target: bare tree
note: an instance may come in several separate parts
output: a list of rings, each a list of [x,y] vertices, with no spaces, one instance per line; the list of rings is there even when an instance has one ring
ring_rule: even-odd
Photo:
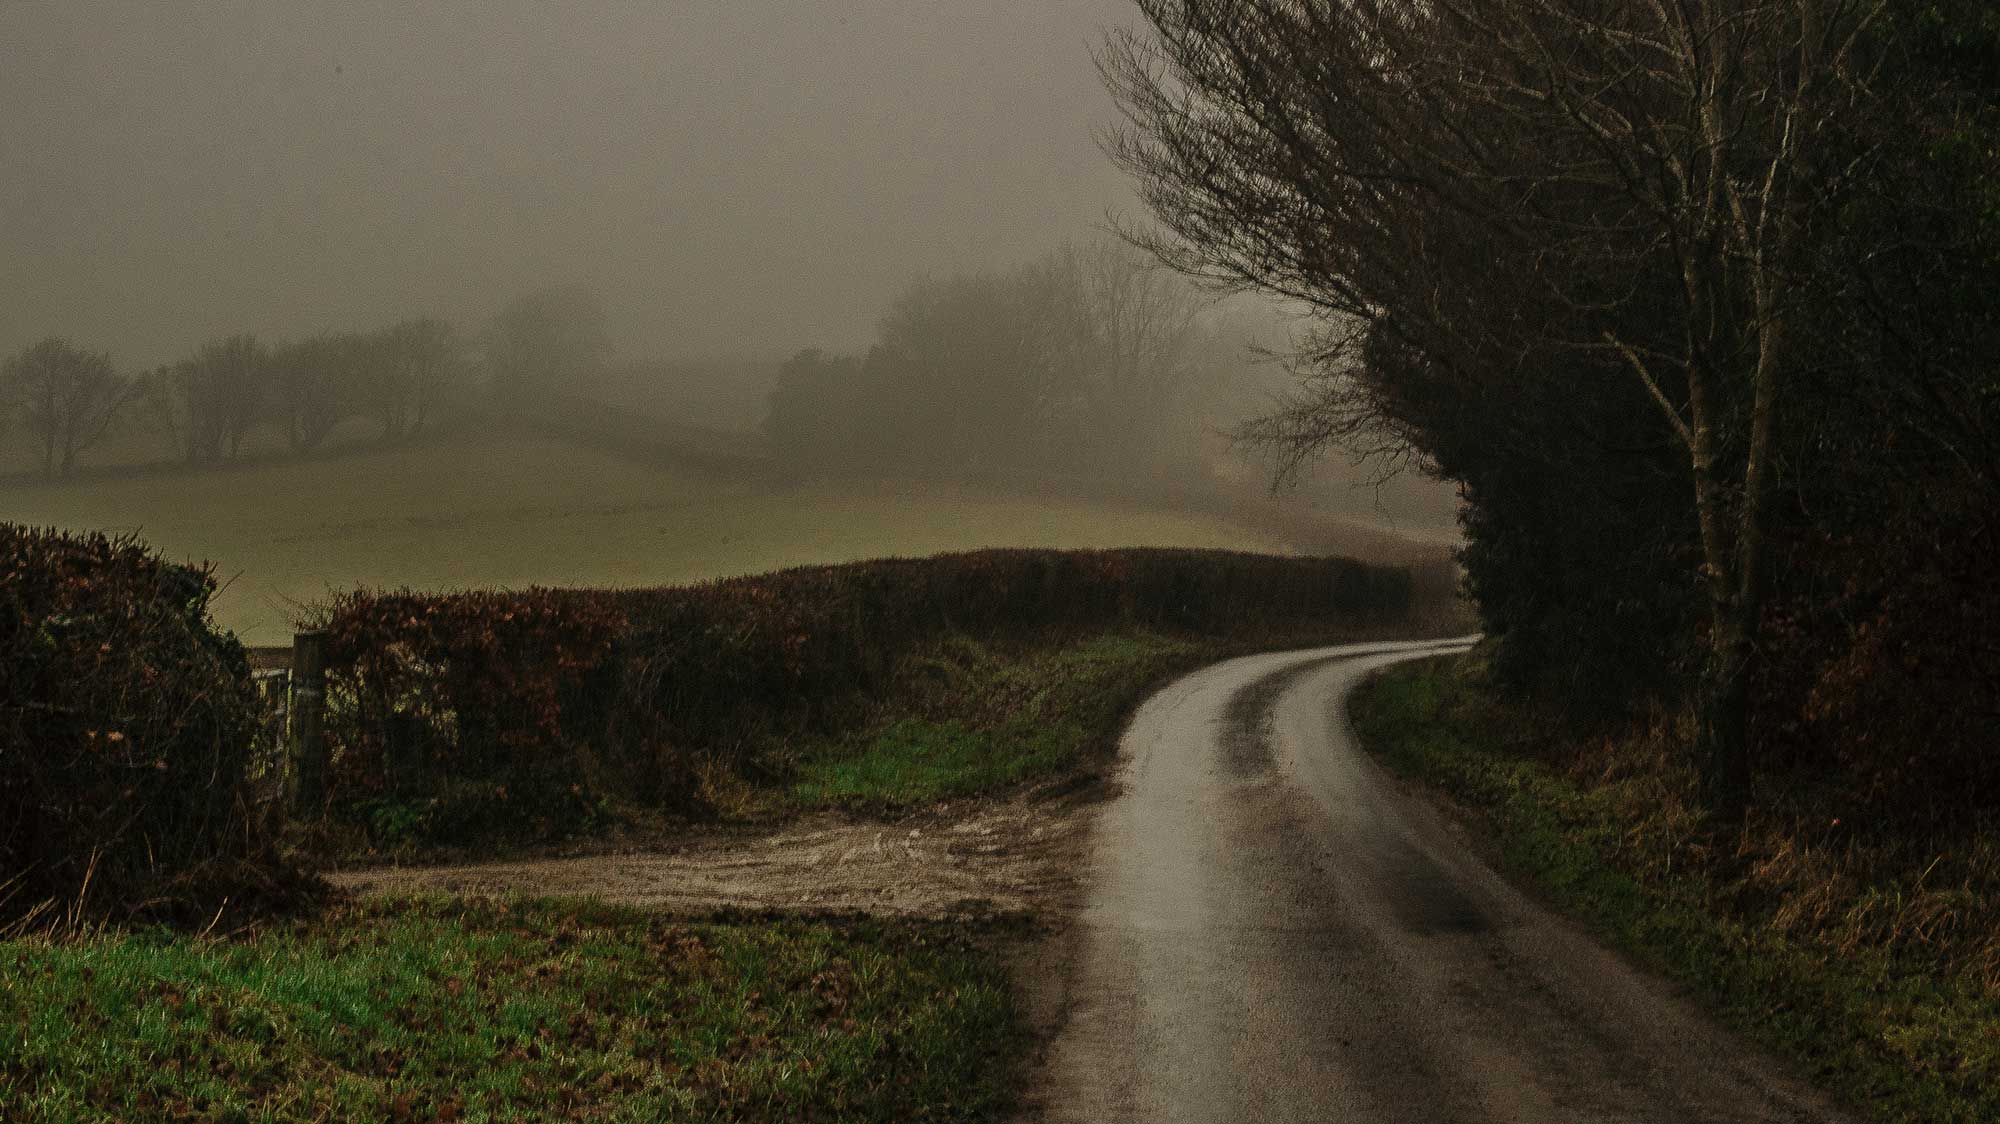
[[[1138,239],[1179,269],[1306,302],[1326,326],[1307,353],[1320,378],[1272,430],[1301,456],[1390,435],[1423,446],[1422,427],[1476,404],[1494,456],[1548,457],[1540,429],[1508,426],[1510,402],[1560,400],[1528,391],[1554,364],[1629,380],[1654,405],[1660,433],[1680,449],[1691,481],[1709,616],[1702,763],[1718,806],[1734,807],[1748,787],[1746,716],[1762,607],[1774,435],[1800,362],[1786,328],[1818,277],[1809,263],[1868,152],[1837,141],[1877,107],[1866,46],[1881,0],[1429,0],[1139,0],[1152,33],[1114,35],[1099,61],[1131,124],[1111,142],[1164,229]],[[1456,388],[1413,420],[1408,399]]]
[[[1155,459],[1160,451],[1146,446],[1160,435],[1174,400],[1185,391],[1201,355],[1197,347],[1201,316],[1213,302],[1184,278],[1130,247],[1103,241],[1073,252],[1080,270],[1081,302],[1089,332],[1083,381],[1094,431],[1103,437],[1119,434],[1124,459]]]
[[[50,337],[21,351],[0,367],[0,384],[19,405],[26,428],[39,439],[42,449],[42,469],[47,478],[67,477],[73,471],[78,455],[103,437],[132,395],[132,382],[117,372],[107,353],[85,351],[60,338]]]
[[[1210,302],[1186,280],[1120,243],[1066,246],[1013,268],[911,283],[885,316],[869,370],[899,372],[904,385],[896,409],[924,418],[911,442],[948,465],[976,471],[1121,470],[1141,475],[1154,467],[1169,407],[1193,373],[1199,315]]]
[[[357,360],[353,339],[343,334],[326,333],[280,345],[272,350],[268,367],[274,385],[273,408],[285,427],[288,446],[296,454],[316,449],[343,417],[349,382]]]
[[[421,432],[460,382],[465,374],[465,347],[451,324],[431,317],[402,321],[383,332],[384,358],[391,378],[380,397],[379,415],[383,418],[386,437]]]
[[[264,406],[263,393],[268,350],[253,335],[239,334],[205,345],[198,354],[197,360],[202,376],[210,384],[208,396],[227,456],[233,459],[240,455],[242,444],[261,416]]]
[[[1062,339],[1076,331],[1058,322],[1076,311],[1052,282],[1045,262],[1010,270],[913,281],[884,315],[867,368],[884,383],[883,440],[897,448],[902,458],[921,467],[974,474],[1018,469],[1023,462],[1043,462],[1055,431],[1049,421],[1060,412]]]
[[[239,334],[205,342],[194,355],[157,369],[144,380],[142,393],[155,426],[191,464],[215,464],[239,455],[243,442],[262,415],[270,358],[268,350],[251,335]]]
[[[412,373],[403,338],[397,326],[350,336],[351,369],[346,384],[353,413],[376,420],[381,440],[388,441],[401,437],[409,424]]]
[[[462,380],[466,370],[464,345],[450,324],[431,318],[406,320],[377,331],[343,338],[346,371],[342,381],[353,412],[376,420],[384,441],[420,432],[436,415],[442,404]]]
[[[481,340],[495,391],[504,400],[519,400],[521,396],[573,387],[578,380],[598,371],[611,351],[603,304],[594,290],[579,285],[542,289],[519,297],[503,307],[488,326]]]

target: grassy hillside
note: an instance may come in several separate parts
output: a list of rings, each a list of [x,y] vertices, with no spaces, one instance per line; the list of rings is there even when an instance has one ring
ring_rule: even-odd
[[[138,532],[169,556],[216,561],[228,586],[217,601],[217,619],[252,643],[283,643],[293,606],[357,584],[427,588],[530,585],[649,586],[817,563],[998,545],[1031,547],[1190,546],[1285,552],[1292,542],[1278,530],[1252,530],[1217,517],[1089,501],[1009,499],[930,488],[847,485],[782,489],[647,466],[534,438],[466,435],[384,451],[314,462],[281,461],[205,473],[176,472],[7,488],[0,496],[5,519],[33,524]]]

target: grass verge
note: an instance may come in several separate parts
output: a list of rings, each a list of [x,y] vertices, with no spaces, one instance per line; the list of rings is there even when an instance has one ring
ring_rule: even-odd
[[[792,808],[840,807],[882,812],[987,792],[1025,781],[1050,777],[1108,754],[1129,712],[1163,679],[1229,653],[1227,645],[1200,639],[1143,632],[1086,636],[1047,646],[1010,647],[956,636],[909,663],[904,672],[904,694],[859,733],[810,741],[792,749],[797,759],[783,804]]]
[[[2000,1119],[2000,991],[1977,962],[1941,953],[1938,929],[1886,926],[1873,937],[1844,921],[1853,909],[1813,909],[1815,889],[1785,883],[1771,872],[1798,859],[1803,843],[1771,843],[1772,828],[1753,829],[1733,851],[1697,834],[1683,798],[1692,780],[1655,761],[1646,769],[1604,762],[1606,751],[1552,753],[1544,731],[1479,688],[1477,657],[1424,661],[1393,669],[1356,692],[1349,710],[1361,742],[1395,771],[1437,787],[1484,818],[1505,868],[1534,884],[1555,904],[1590,924],[1603,938],[1695,991],[1730,1023],[1799,1063],[1805,1071],[1881,1121],[1989,1122]],[[1887,896],[1904,898],[1906,887],[1885,884],[1841,888],[1858,910]]]
[[[0,1118],[27,1124],[145,1119],[281,1122],[335,1119],[401,1121],[992,1120],[1005,1111],[1023,1045],[1001,960],[982,931],[963,924],[761,917],[686,921],[592,902],[403,900],[340,906],[317,918],[277,925],[247,937],[213,940],[144,932],[0,943]]]

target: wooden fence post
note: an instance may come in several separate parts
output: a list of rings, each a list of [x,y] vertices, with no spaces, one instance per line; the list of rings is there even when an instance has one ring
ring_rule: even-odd
[[[295,784],[293,791],[294,808],[305,815],[318,816],[324,809],[328,763],[323,727],[325,688],[325,632],[303,632],[295,635],[290,692],[290,747]]]

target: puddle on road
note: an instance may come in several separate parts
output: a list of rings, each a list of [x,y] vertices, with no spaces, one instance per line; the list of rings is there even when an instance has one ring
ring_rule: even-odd
[[[1473,935],[1489,932],[1493,926],[1482,910],[1435,861],[1405,842],[1386,849],[1380,860],[1384,893],[1397,920],[1406,930],[1422,936]]]

